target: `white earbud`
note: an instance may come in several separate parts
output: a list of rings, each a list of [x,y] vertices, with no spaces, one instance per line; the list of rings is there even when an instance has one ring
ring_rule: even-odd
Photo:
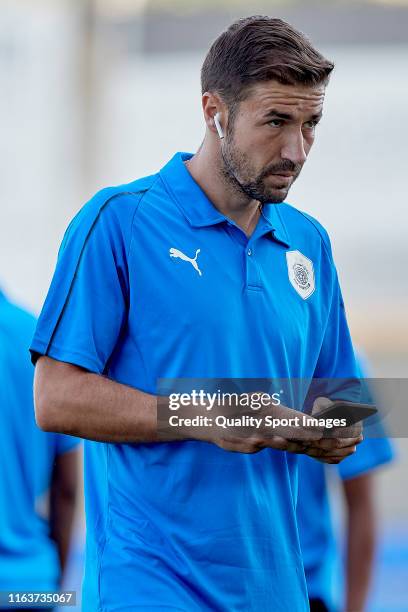
[[[214,117],[214,123],[218,134],[220,139],[222,139],[224,138],[224,134],[219,120],[219,113],[217,113]]]

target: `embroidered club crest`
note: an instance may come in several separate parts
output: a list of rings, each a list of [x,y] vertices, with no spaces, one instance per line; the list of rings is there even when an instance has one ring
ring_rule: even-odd
[[[289,281],[297,292],[303,299],[307,299],[315,290],[315,279],[314,275],[313,262],[299,251],[295,250],[286,252],[286,255],[288,270]]]

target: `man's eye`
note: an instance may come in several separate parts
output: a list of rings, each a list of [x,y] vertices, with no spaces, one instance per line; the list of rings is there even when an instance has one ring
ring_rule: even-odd
[[[317,126],[318,122],[317,120],[310,120],[312,121],[305,122],[304,127],[306,127],[308,129],[313,129]]]
[[[272,127],[281,127],[282,123],[283,123],[282,120],[278,119],[273,119],[268,122]]]

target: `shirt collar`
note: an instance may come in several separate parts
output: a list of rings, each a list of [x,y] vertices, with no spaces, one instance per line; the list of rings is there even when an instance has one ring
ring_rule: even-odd
[[[181,152],[176,154],[160,171],[160,175],[166,187],[192,227],[205,227],[228,221],[227,217],[217,210],[200,187],[193,178],[183,162],[193,157],[193,154]],[[262,215],[264,223],[263,233],[271,232],[274,239],[286,245],[290,246],[287,232],[276,204],[268,204],[263,207]]]
[[[280,204],[265,204],[262,208],[262,216],[266,223],[265,230],[267,227],[272,234],[274,239],[280,242],[289,247],[290,247],[290,239],[285,225],[282,218],[280,210]]]

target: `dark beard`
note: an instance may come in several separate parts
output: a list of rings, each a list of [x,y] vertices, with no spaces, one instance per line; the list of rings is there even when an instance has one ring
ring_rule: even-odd
[[[281,163],[270,166],[266,169],[254,180],[243,180],[238,177],[251,175],[252,170],[247,156],[239,152],[234,148],[231,136],[228,133],[221,148],[221,154],[223,162],[221,173],[224,179],[232,188],[236,192],[242,193],[252,200],[257,200],[263,205],[269,203],[280,203],[285,199],[289,190],[289,186],[283,194],[281,189],[274,191],[265,189],[264,179],[270,174],[282,172],[295,172],[292,184],[300,173],[302,166],[294,163],[289,160],[282,160]]]

